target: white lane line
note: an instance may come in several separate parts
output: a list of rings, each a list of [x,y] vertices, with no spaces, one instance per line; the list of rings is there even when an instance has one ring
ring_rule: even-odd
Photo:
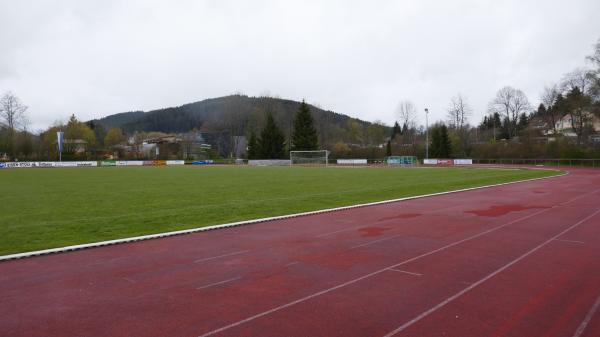
[[[582,336],[582,335],[593,316],[594,314],[600,306],[600,295],[586,315],[584,319],[575,332],[576,333],[572,336],[574,337],[578,337]]]
[[[136,281],[126,277],[124,277],[122,278],[130,283],[136,283]]]
[[[428,252],[378,270],[373,272],[337,285],[312,294],[296,300],[287,303],[271,309],[254,315],[247,318],[208,332],[199,336],[201,337],[210,336],[243,324],[292,306],[309,300],[347,286],[377,275],[386,271],[391,268],[395,268],[450,248],[490,233],[510,225],[530,218],[555,208],[555,207],[543,209],[522,217],[492,228],[458,241],[446,245]]]
[[[540,244],[502,267],[489,274],[483,278],[446,299],[435,306],[427,310],[384,336],[385,337],[390,337],[406,329],[426,317],[443,307],[454,300],[488,280],[529,256],[559,237],[580,225],[599,213],[600,213],[600,209],[597,209],[596,211],[549,239]]]
[[[243,251],[238,251],[221,255],[210,257],[199,259],[194,261],[194,263],[198,263],[215,259],[242,254],[249,252],[249,250],[241,250]]]
[[[403,235],[398,234],[400,235],[395,235],[388,237],[383,238],[358,245],[350,247],[350,249],[354,249],[362,247],[367,246],[384,241],[390,240],[399,237]]]
[[[284,266],[288,267],[286,266],[290,266],[301,263],[299,261],[295,261],[290,263],[289,263]]]
[[[222,281],[206,285],[195,288],[198,289],[198,290],[207,288],[218,285],[234,281],[240,279],[241,279],[241,275],[240,277],[236,277]]]
[[[392,268],[391,268],[387,270],[398,272],[407,274],[415,276],[422,276],[423,274],[418,273],[410,272],[403,270],[396,269]]]
[[[571,243],[585,244],[586,243],[582,241],[572,240],[560,239],[556,239],[553,241],[557,241]]]
[[[342,232],[358,229],[368,226],[363,224],[363,225],[346,228],[339,230],[322,234],[315,236],[316,238],[320,238],[328,236]]]

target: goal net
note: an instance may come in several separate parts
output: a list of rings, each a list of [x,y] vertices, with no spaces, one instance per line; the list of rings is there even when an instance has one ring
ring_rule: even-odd
[[[325,150],[317,150],[313,151],[290,151],[290,165],[320,166],[327,166],[328,160],[329,151]]]

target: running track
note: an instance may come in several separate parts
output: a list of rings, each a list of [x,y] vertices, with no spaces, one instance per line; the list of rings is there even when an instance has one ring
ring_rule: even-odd
[[[4,262],[0,263],[0,336],[462,336],[600,336],[600,171],[574,170],[567,176],[407,201],[173,237]]]

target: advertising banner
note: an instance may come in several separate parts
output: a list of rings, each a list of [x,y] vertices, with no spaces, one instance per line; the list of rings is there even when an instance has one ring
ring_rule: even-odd
[[[424,165],[436,165],[438,164],[438,160],[436,159],[424,159],[423,162]]]
[[[77,166],[76,162],[56,162],[55,165],[56,163],[55,167],[75,167]]]
[[[3,162],[0,162],[0,169],[7,167],[5,166],[7,165]]]
[[[56,163],[54,162],[37,162],[37,167],[44,168],[49,168],[56,167]]]
[[[142,161],[126,161],[126,166],[140,166],[144,165],[144,162]]]
[[[34,167],[32,162],[6,162],[5,165],[6,168],[27,168]]]
[[[451,159],[437,159],[437,165],[439,165],[452,166],[454,163],[455,162]]]
[[[215,163],[213,161],[213,160],[199,160],[191,162],[193,163],[191,164],[195,165],[206,165]],[[289,166],[289,162],[288,160],[288,164]],[[258,162],[258,161],[259,160],[255,161]]]
[[[154,163],[155,166],[164,166],[166,165],[166,161],[164,160],[155,160]]]
[[[454,161],[454,165],[471,165],[473,164],[472,159],[455,159]]]
[[[96,167],[98,166],[98,162],[96,161],[78,161],[80,162],[75,162],[76,165],[74,166],[79,167]]]
[[[337,164],[342,165],[366,165],[367,163],[367,159],[337,159]]]
[[[117,166],[117,162],[113,160],[103,160],[105,161],[100,161],[100,166]]]
[[[166,165],[185,165],[185,161],[183,160],[167,160],[166,163]]]

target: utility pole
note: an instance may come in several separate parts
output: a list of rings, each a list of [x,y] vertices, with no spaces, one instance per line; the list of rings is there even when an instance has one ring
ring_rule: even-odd
[[[426,120],[426,159],[429,159],[429,153],[428,149],[429,145],[428,134],[428,115],[429,111],[428,108],[425,108]]]

